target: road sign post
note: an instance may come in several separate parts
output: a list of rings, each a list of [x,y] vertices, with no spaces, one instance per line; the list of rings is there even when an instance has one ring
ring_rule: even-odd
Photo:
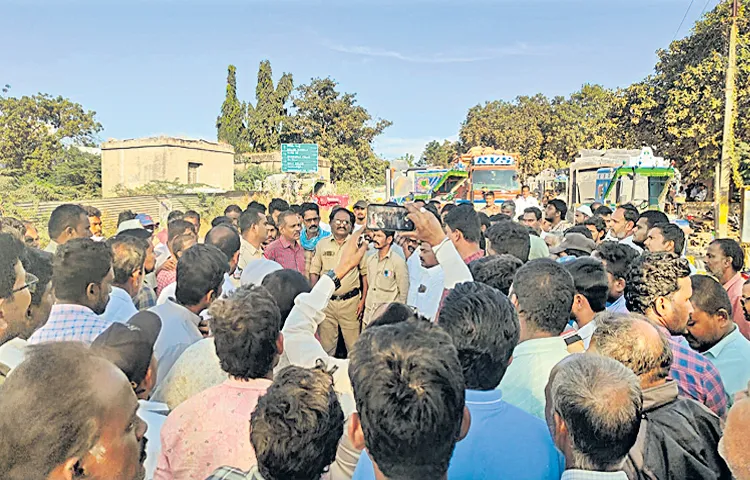
[[[281,144],[282,164],[282,172],[287,173],[318,173],[318,144]]]

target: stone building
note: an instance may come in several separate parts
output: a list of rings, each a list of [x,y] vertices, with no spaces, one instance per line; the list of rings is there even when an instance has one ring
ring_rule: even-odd
[[[208,186],[215,191],[231,191],[234,187],[234,150],[232,146],[203,140],[192,140],[167,137],[156,137],[124,140],[109,140],[102,144],[102,191],[104,197],[115,197],[118,186],[129,188],[136,188],[153,181],[177,181],[183,184]]]

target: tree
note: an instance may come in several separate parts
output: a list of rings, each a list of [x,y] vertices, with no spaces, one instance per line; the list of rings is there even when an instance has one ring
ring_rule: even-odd
[[[437,141],[432,141],[427,144],[416,166],[429,166],[448,167],[458,154],[460,150],[458,142],[451,142],[448,140],[444,140],[442,144]]]
[[[344,180],[359,182],[380,180],[389,163],[378,158],[373,151],[372,141],[392,123],[381,119],[374,122],[367,110],[356,103],[356,95],[348,93],[341,93],[336,90],[337,84],[332,78],[312,79],[311,84],[299,86],[293,101],[295,114],[288,118],[288,126],[283,131],[284,141],[290,143],[318,143],[320,155],[331,161],[331,177],[333,181]]]
[[[30,97],[0,97],[0,164],[4,175],[16,177],[26,174],[41,176],[48,175],[56,161],[63,152],[65,146],[76,145],[92,147],[96,145],[96,135],[103,127],[94,119],[95,111],[84,111],[82,106],[60,96],[54,97],[44,94],[38,94]]]
[[[248,150],[246,128],[244,122],[244,113],[245,109],[237,97],[236,74],[236,67],[233,65],[229,65],[228,70],[226,92],[226,96],[221,108],[221,112],[216,123],[218,141],[232,145],[235,149],[235,153],[238,154]]]
[[[724,112],[724,87],[728,48],[728,36],[731,2],[720,2],[714,10],[706,14],[695,26],[689,37],[672,42],[668,49],[657,51],[659,60],[652,75],[625,90],[620,127],[631,131],[638,142],[655,147],[660,154],[675,161],[684,179],[689,181],[713,176],[714,164],[720,160],[722,143],[722,123]],[[741,186],[743,171],[750,163],[750,120],[747,115],[750,111],[750,27],[746,15],[750,1],[743,0],[740,7],[738,45],[737,105],[735,123],[735,146],[733,160],[735,186]]]
[[[251,104],[247,108],[247,113],[249,133],[249,139],[254,151],[262,152],[278,150],[280,146],[280,135],[284,120],[287,115],[286,104],[293,89],[293,79],[291,74],[285,73],[274,88],[271,64],[267,59],[260,63],[258,74],[258,80],[256,88],[256,104],[254,108]]]

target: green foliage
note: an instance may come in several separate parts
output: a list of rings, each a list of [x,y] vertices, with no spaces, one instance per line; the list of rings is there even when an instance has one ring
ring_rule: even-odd
[[[169,181],[151,181],[139,187],[131,188],[127,188],[121,185],[117,185],[114,189],[116,195],[121,197],[128,196],[158,195],[177,194],[183,194],[190,193],[195,189],[208,186],[204,184],[185,185],[176,179]]]
[[[61,97],[53,97],[44,93],[28,97],[0,97],[0,163],[5,175],[17,177],[27,174],[47,176],[67,145],[95,146],[96,135],[103,127],[94,119],[95,111],[86,111],[79,105]]]
[[[375,156],[372,146],[373,140],[392,124],[386,120],[378,120],[373,123],[372,118],[365,108],[356,104],[356,94],[337,92],[337,83],[331,78],[319,79],[314,79],[307,85],[299,86],[293,102],[295,115],[288,118],[282,137],[284,142],[293,143],[318,143],[320,155],[331,161],[331,181],[343,180],[365,182],[380,181],[389,163]]]
[[[724,88],[728,49],[728,32],[730,21],[730,2],[722,2],[696,24],[690,36],[673,42],[668,49],[657,51],[659,58],[654,74],[626,89],[624,95],[625,101],[620,127],[632,131],[638,142],[657,146],[659,152],[668,158],[675,160],[686,181],[712,176],[714,166],[721,156],[724,107]],[[748,143],[750,139],[750,120],[747,115],[750,105],[750,29],[746,15],[750,1],[742,0],[740,10],[737,58],[738,64],[736,91],[737,101],[735,122],[734,181],[737,186],[742,186],[742,177],[749,175],[742,170],[750,163]]]
[[[283,120],[287,113],[285,106],[293,88],[293,80],[291,74],[284,74],[275,88],[273,83],[271,63],[267,60],[260,62],[258,74],[258,80],[256,88],[256,105],[248,107],[248,122],[250,142],[253,146],[253,150],[257,152],[265,152],[280,149],[280,141],[279,137]]]
[[[252,191],[257,190],[255,184],[256,181],[263,181],[273,173],[258,166],[252,166],[248,168],[242,169],[236,168],[234,172],[234,189],[237,191]]]
[[[437,141],[432,141],[427,144],[419,160],[417,161],[416,166],[421,167],[427,166],[448,167],[458,154],[460,150],[459,142],[451,142],[448,140],[444,140],[442,144]]]
[[[244,122],[244,115],[245,109],[242,103],[238,100],[236,89],[236,67],[229,64],[227,80],[226,96],[221,108],[221,112],[216,123],[218,140],[232,145],[235,149],[235,153],[238,154],[248,150],[246,128]]]

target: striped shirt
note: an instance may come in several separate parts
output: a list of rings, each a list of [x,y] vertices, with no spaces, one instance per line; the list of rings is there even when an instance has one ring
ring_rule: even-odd
[[[283,268],[295,270],[304,275],[306,274],[306,261],[303,249],[298,241],[291,243],[282,236],[267,246],[264,251],[264,258],[274,261],[281,265]]]
[[[94,313],[91,309],[85,306],[72,304],[57,304],[52,307],[47,323],[33,334],[29,339],[28,344],[36,344],[53,341],[78,341],[89,344],[111,324]]]

